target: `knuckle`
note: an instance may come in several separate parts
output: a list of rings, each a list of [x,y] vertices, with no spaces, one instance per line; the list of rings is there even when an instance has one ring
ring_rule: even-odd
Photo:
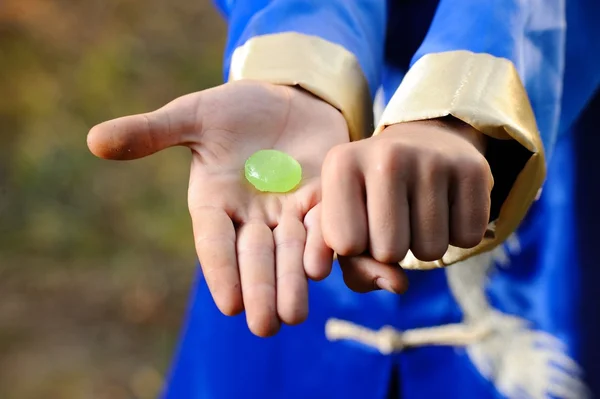
[[[210,236],[203,234],[197,233],[194,238],[194,241],[199,257],[203,257],[206,249],[223,248],[234,247],[235,243],[234,239],[225,234],[221,235],[214,235]]]
[[[330,246],[336,253],[342,256],[353,256],[358,255],[364,252],[366,248],[366,244],[364,240],[358,239],[340,239],[332,242]]]
[[[287,283],[289,289],[290,286],[294,288],[290,291],[293,292],[300,290],[298,287],[302,287],[305,283],[306,279],[305,274],[301,271],[286,271],[288,272],[279,273],[276,278],[277,280],[277,285],[280,286]]]
[[[465,180],[471,183],[488,185],[492,176],[490,167],[485,157],[478,155],[478,156],[461,159],[456,163],[457,168],[462,178],[461,180]]]
[[[382,140],[375,145],[373,149],[374,159],[376,159],[375,165],[375,169],[378,173],[387,175],[397,170],[399,165],[398,162],[401,152],[398,147],[386,142]]]
[[[479,172],[481,174],[486,176],[491,174],[491,171],[490,166],[487,159],[482,155],[478,155],[473,161],[473,168]]]
[[[456,229],[456,233],[452,236],[452,244],[457,247],[462,248],[471,248],[475,247],[480,244],[483,239],[485,233],[486,227],[486,223],[469,223],[461,229]]]
[[[446,175],[446,174],[450,168],[450,162],[446,155],[437,154],[432,151],[426,151],[421,158],[421,163],[422,167],[427,174],[433,178],[439,178]]]
[[[334,173],[345,173],[354,165],[355,161],[355,157],[352,148],[350,144],[345,144],[334,147],[330,150],[326,156],[323,165],[323,170],[328,171]]]
[[[304,249],[305,245],[305,239],[301,238],[288,238],[284,239],[275,239],[275,248],[277,251],[281,250],[300,249]]]
[[[363,253],[367,248],[367,243],[368,237],[366,233],[363,229],[348,226],[344,228],[344,227],[329,225],[325,225],[323,231],[323,237],[326,245],[339,255],[344,256],[351,256]]]
[[[409,170],[414,164],[415,159],[414,154],[409,152],[403,147],[399,145],[396,145],[396,152],[395,161],[396,167],[400,170]]]
[[[443,257],[446,252],[448,248],[448,242],[440,240],[421,240],[413,245],[411,249],[415,257],[420,260],[426,262],[439,260]]]
[[[393,247],[371,247],[371,253],[374,259],[378,261],[378,262],[391,264],[400,262],[406,255],[408,248],[404,248],[399,246]]]
[[[246,256],[259,258],[263,259],[268,258],[273,255],[274,250],[272,246],[268,246],[262,245],[259,246],[255,245],[237,245],[237,252],[238,256]]]
[[[307,271],[307,273],[308,278],[313,281],[318,282],[323,280],[329,276],[329,272],[326,270],[320,270],[316,272],[314,272],[311,270]]]
[[[374,143],[370,153],[371,159],[375,160],[371,164],[370,169],[375,174],[387,179],[392,176],[396,179],[406,180],[411,170],[413,170],[414,160],[413,154],[404,144],[395,142],[390,142],[386,140],[381,140]]]
[[[477,246],[482,241],[483,237],[483,232],[482,234],[471,232],[473,233],[464,233],[456,237],[453,241],[453,245],[460,248],[473,248]]]

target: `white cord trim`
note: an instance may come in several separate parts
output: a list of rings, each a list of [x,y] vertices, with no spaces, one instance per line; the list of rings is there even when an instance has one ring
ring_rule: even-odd
[[[409,347],[432,346],[465,346],[481,340],[493,332],[489,322],[480,322],[475,324],[461,323],[399,331],[390,326],[385,326],[378,330],[374,330],[348,321],[332,318],[327,321],[325,328],[326,338],[331,341],[346,340],[352,340],[377,349],[383,354],[397,353]]]

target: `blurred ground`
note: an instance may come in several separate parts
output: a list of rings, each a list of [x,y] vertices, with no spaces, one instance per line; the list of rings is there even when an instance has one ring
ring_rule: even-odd
[[[194,270],[194,251],[186,204],[189,153],[176,148],[145,160],[127,163],[113,163],[93,158],[87,150],[85,137],[90,127],[105,119],[151,110],[180,95],[221,83],[221,53],[224,43],[224,24],[208,0],[3,0],[0,7],[0,399],[92,399],[155,398],[174,350]]]

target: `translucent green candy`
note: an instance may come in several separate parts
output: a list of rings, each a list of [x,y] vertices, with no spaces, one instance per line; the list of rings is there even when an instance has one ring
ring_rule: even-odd
[[[280,151],[268,149],[258,151],[249,157],[245,164],[245,177],[255,188],[262,192],[281,193],[285,193],[291,191],[301,182],[302,176],[302,172],[301,165],[292,157]]]

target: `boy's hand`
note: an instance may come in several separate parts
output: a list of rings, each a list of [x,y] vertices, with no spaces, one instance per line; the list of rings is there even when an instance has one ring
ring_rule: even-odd
[[[188,146],[192,151],[192,157],[188,199],[197,252],[205,278],[217,305],[224,314],[233,315],[245,310],[248,324],[252,332],[260,336],[272,335],[279,329],[280,323],[295,324],[303,321],[307,314],[307,276],[319,280],[329,275],[333,254],[322,239],[319,217],[322,163],[329,150],[336,145],[348,142],[348,129],[342,114],[327,103],[299,89],[262,83],[236,82],[179,98],[153,113],[130,116],[103,123],[93,128],[88,137],[89,148],[97,156],[109,159],[137,159],[176,145]],[[256,150],[274,148],[288,153],[301,163],[303,171],[302,185],[290,194],[265,194],[259,192],[244,179],[244,163]]]
[[[433,261],[442,258],[449,244],[465,248],[475,247],[482,239],[487,227],[490,211],[490,195],[493,184],[492,174],[485,158],[485,136],[457,119],[437,120],[405,123],[388,126],[379,136],[335,147],[328,155],[323,166],[322,225],[325,242],[339,255],[346,283],[352,290],[364,292],[379,288],[394,292],[404,291],[406,281],[397,263],[402,260],[410,249],[417,258],[424,261]]]

